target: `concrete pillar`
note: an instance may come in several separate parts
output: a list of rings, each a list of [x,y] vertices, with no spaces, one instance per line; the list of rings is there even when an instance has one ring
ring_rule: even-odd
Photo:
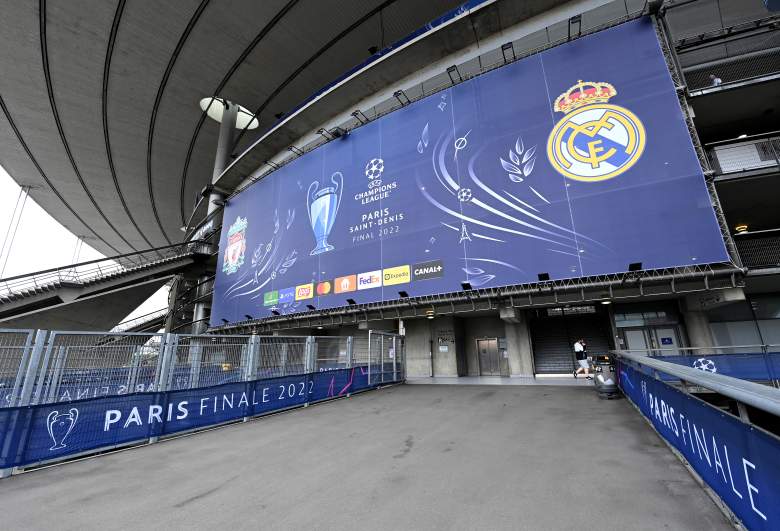
[[[432,376],[432,349],[434,348],[431,337],[430,320],[426,319],[412,319],[404,321],[405,333],[406,357],[406,369],[408,377],[425,377]]]
[[[217,147],[212,177],[212,184],[216,182],[228,164],[235,130],[238,106],[225,100],[225,106],[221,120]],[[203,301],[195,304],[194,311],[194,324],[192,328],[193,333],[199,334],[205,332],[209,323],[205,321],[210,305]],[[210,215],[219,208],[218,203],[224,199],[223,195],[213,188],[208,198],[207,215]],[[203,276],[198,281],[204,283],[208,281],[209,276]],[[211,241],[216,242],[219,235],[215,234]],[[220,105],[220,101],[214,101],[211,105]],[[213,222],[217,225],[221,220],[217,219]]]
[[[706,313],[700,310],[688,310],[683,315],[691,347],[710,348],[714,347],[714,342]]]
[[[515,308],[501,308],[500,315],[505,325],[505,334],[510,373],[514,377],[534,377],[534,363],[530,329],[528,319],[524,312]]]

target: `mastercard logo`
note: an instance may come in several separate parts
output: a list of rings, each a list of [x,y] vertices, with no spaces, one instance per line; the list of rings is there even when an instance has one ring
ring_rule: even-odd
[[[316,287],[316,291],[317,295],[322,296],[331,293],[332,289],[332,285],[330,281],[325,281],[318,283]]]

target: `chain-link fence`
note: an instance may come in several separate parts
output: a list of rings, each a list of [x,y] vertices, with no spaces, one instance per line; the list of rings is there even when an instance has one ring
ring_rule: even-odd
[[[91,398],[147,392],[174,391],[215,386],[233,383],[361,367],[372,385],[402,381],[404,376],[403,338],[395,334],[370,331],[358,336],[271,336],[80,332],[17,330],[0,330],[0,407],[66,402]]]
[[[19,395],[21,384],[26,368],[22,361],[26,359],[34,340],[35,330],[0,329],[0,407],[7,407],[15,405]]]

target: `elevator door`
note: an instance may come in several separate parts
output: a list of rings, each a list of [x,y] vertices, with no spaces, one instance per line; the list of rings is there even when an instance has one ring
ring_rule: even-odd
[[[501,361],[497,343],[497,339],[481,339],[477,341],[477,349],[479,354],[480,374],[484,376],[501,376]]]

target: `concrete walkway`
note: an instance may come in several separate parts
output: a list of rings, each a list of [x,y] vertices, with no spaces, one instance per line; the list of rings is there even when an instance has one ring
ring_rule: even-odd
[[[1,528],[10,530],[39,529],[75,530],[98,529],[265,529],[480,529],[579,529],[624,530],[686,529],[719,530],[732,529],[717,508],[650,428],[625,400],[600,401],[589,387],[407,385],[382,390],[141,448],[32,472],[0,481]]]

